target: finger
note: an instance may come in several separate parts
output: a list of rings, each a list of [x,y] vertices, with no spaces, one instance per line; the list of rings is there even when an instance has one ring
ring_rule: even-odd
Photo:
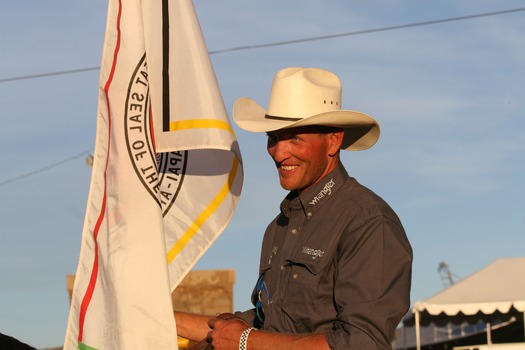
[[[213,331],[211,331],[207,333],[207,337],[206,338],[208,343],[212,343],[213,339],[212,336],[213,338]]]

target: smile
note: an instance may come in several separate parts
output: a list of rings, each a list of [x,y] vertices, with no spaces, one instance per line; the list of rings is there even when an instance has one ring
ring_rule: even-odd
[[[280,168],[285,171],[290,171],[295,169],[299,166],[293,165],[295,166],[287,166],[281,165],[281,167]]]

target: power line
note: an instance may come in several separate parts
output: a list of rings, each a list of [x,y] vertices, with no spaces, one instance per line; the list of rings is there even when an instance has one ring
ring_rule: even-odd
[[[71,161],[86,155],[90,153],[90,150],[86,150],[81,153],[67,158],[52,164],[36,170],[5,180],[0,182],[0,186],[4,186],[5,185],[37,174],[51,169],[59,166],[63,164]]]
[[[385,27],[373,29],[350,32],[314,37],[293,40],[277,42],[246,46],[242,46],[219,50],[214,51],[210,51],[210,55],[234,51],[262,48],[274,46],[285,45],[314,41],[330,39],[342,37],[366,34],[415,27],[442,23],[484,17],[492,16],[516,12],[525,11],[525,8],[518,8],[516,9],[506,10],[494,12],[473,15],[449,18],[429,21],[419,22],[408,24]]]
[[[53,72],[38,74],[31,75],[6,78],[0,79],[0,83],[8,82],[13,81],[24,80],[38,78],[53,76],[71,74],[90,71],[99,70],[100,66],[96,67],[93,67],[76,69]]]
[[[231,48],[209,51],[210,55],[236,51],[246,50],[299,43],[337,38],[348,36],[360,35],[365,34],[416,27],[456,21],[492,16],[525,11],[525,7],[513,9],[472,15],[428,21],[372,29],[314,37],[285,41],[261,44],[235,47]],[[100,67],[85,68],[38,74],[0,79],[0,83],[53,76],[78,73],[82,72],[98,70]],[[89,153],[89,151],[85,151],[81,153],[70,157],[40,169],[9,179],[0,182],[0,186],[2,186],[45,171],[61,165],[67,162],[71,161]]]
[[[254,49],[294,44],[307,42],[324,40],[337,38],[395,30],[424,26],[456,21],[467,20],[477,18],[500,15],[525,11],[525,8],[512,9],[464,16],[427,21],[413,23],[379,28],[349,32],[306,38],[268,43],[252,45],[248,45],[229,48],[210,51],[209,55],[220,54],[229,52]],[[100,70],[100,67],[93,67],[53,72],[0,79],[0,83],[46,77],[84,72],[89,71]]]

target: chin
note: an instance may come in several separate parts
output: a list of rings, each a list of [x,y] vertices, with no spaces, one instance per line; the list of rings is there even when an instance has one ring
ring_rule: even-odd
[[[286,190],[289,191],[295,190],[296,188],[297,187],[286,183],[280,182],[281,187]]]

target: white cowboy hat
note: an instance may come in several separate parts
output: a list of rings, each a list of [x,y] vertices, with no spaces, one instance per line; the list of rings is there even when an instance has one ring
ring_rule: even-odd
[[[341,95],[342,89],[340,79],[333,73],[319,68],[308,68],[293,67],[283,69],[277,73],[273,81],[267,111],[251,98],[241,98],[236,101],[233,108],[233,118],[236,124],[242,129],[253,132],[266,132],[289,128],[312,125],[320,125],[338,127],[344,129],[344,137],[341,149],[356,151],[372,147],[379,138],[380,130],[379,125],[375,119],[361,112],[346,110],[341,110]]]

